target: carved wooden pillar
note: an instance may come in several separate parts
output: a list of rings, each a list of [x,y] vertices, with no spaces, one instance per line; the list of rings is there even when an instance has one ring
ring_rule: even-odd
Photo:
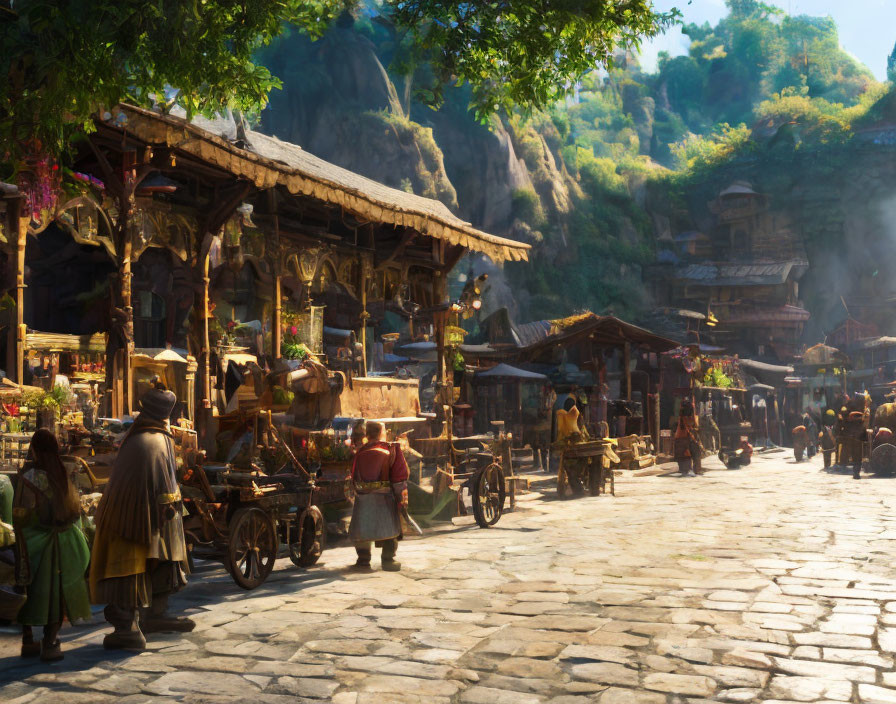
[[[272,316],[272,358],[276,360],[281,358],[282,354],[282,302],[281,271],[279,266],[279,262],[275,262],[273,273],[273,292],[274,302]]]
[[[437,378],[440,386],[444,384],[446,379],[445,366],[445,329],[447,322],[448,312],[434,314],[434,332],[436,337],[437,353]],[[433,286],[433,299],[436,306],[448,305],[447,271],[436,270],[434,271]]]
[[[21,385],[24,381],[24,362],[26,335],[26,331],[24,322],[25,256],[27,236],[28,218],[23,216],[24,198],[18,198],[11,206],[11,211],[9,220],[11,233],[14,237],[13,257],[11,261],[15,267],[15,329],[8,331],[9,347],[12,353],[9,360],[15,365],[10,371],[14,376],[14,380]]]
[[[367,338],[367,322],[370,317],[367,308],[368,287],[372,271],[372,262],[365,257],[362,257],[360,263],[360,288],[362,309],[361,314],[361,332],[362,358],[365,377],[368,373]]]
[[[202,255],[202,344],[200,368],[202,372],[202,409],[210,408],[211,399],[210,340],[209,322],[210,312],[210,258],[208,250],[204,248]]]

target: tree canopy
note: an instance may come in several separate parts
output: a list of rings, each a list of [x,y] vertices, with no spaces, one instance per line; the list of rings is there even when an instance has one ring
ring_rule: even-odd
[[[190,114],[210,114],[229,108],[256,110],[264,106],[270,90],[281,85],[269,70],[255,61],[256,52],[289,25],[317,37],[336,16],[355,5],[355,0],[45,0],[0,0],[0,162],[9,162],[33,152],[59,153],[78,129],[88,128],[97,110],[125,100],[142,105],[176,100]],[[511,2],[468,3],[439,0],[385,0],[374,10],[389,18],[411,41],[405,59],[426,60],[437,80],[428,87],[429,102],[440,102],[442,82],[471,84],[474,107],[481,116],[511,103],[524,107],[542,107],[562,93],[587,70],[610,63],[614,47],[660,31],[676,14],[654,12],[649,0],[526,0]]]

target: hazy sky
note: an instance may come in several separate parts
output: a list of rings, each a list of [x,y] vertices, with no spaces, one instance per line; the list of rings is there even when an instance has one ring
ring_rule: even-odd
[[[802,14],[820,16],[830,15],[838,25],[841,46],[868,66],[877,78],[882,80],[886,78],[886,60],[896,41],[896,0],[765,0],[768,4],[778,6],[793,15]],[[707,21],[714,25],[721,18],[727,14],[724,0],[652,0],[657,10],[666,11],[676,6],[683,13],[683,21],[701,23]],[[642,63],[648,69],[655,69],[657,52],[664,50],[674,55],[686,53],[688,39],[676,28],[643,46]]]

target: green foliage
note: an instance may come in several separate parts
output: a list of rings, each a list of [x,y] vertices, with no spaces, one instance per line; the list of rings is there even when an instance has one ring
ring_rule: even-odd
[[[409,0],[390,4],[392,22],[410,33],[414,40],[411,62],[428,62],[435,80],[422,90],[424,102],[441,105],[444,84],[467,83],[472,87],[472,104],[479,120],[503,108],[509,112],[516,108],[544,107],[567,94],[577,80],[600,65],[610,66],[618,47],[637,46],[642,38],[654,36],[678,17],[678,12],[657,13],[649,0],[616,0],[583,4],[574,0],[554,0],[549,3],[527,0],[511,3],[436,2],[432,0]]]
[[[51,391],[35,391],[27,392],[23,398],[23,405],[36,410],[53,410],[58,418],[62,408],[70,403],[72,398],[71,391],[65,387],[56,384]]]
[[[887,78],[891,83],[896,82],[896,45],[893,50],[888,56],[887,63]]]
[[[512,196],[512,209],[514,217],[534,227],[542,227],[545,223],[545,215],[539,198],[536,192],[530,188],[521,188],[513,191]]]
[[[171,88],[177,91],[177,102],[190,114],[211,114],[229,108],[252,110],[264,106],[270,89],[280,85],[267,69],[253,62],[253,53],[280,33],[284,22],[292,22],[310,34],[318,35],[340,6],[339,0],[254,0],[248,3],[231,0],[120,0],[113,2],[77,0],[26,0],[0,10],[0,118],[0,142],[9,153],[6,160],[14,160],[23,154],[63,151],[75,130],[90,129],[95,113],[125,100],[144,105],[166,101]]]
[[[75,132],[90,129],[97,113],[124,100],[143,105],[179,103],[189,115],[210,115],[232,107],[254,115],[267,103],[269,91],[282,82],[255,60],[256,53],[281,33],[287,24],[312,37],[318,37],[333,19],[358,0],[131,0],[25,0],[0,6],[0,143],[8,153],[0,156],[7,163],[35,154],[63,152]],[[443,84],[470,84],[477,117],[483,119],[503,106],[543,107],[566,92],[582,74],[608,62],[616,46],[635,45],[642,36],[653,36],[674,19],[675,13],[656,13],[648,0],[620,0],[586,5],[568,0],[546,4],[532,0],[512,4],[387,0],[370,8],[381,26],[390,26],[392,63],[401,75],[421,73],[430,80],[418,84],[416,94],[430,105],[443,103]],[[282,67],[302,73],[302,66]]]
[[[706,386],[721,388],[729,388],[734,385],[734,381],[724,373],[723,368],[712,366],[707,371],[702,382]]]
[[[717,126],[713,132],[705,136],[692,135],[681,142],[672,146],[671,150],[680,169],[685,171],[704,172],[713,168],[722,163],[741,155],[752,147],[751,136],[751,130],[743,124],[735,127],[724,123]]]
[[[780,9],[752,0],[728,0],[729,14],[714,27],[686,25],[682,31],[693,39],[688,53],[703,73],[703,113],[711,123],[750,123],[754,104],[790,88],[807,88],[809,97],[852,105],[875,82],[869,70],[840,48],[836,26],[830,18],[785,15]],[[684,98],[679,97],[680,86],[676,84],[669,101],[681,112],[693,106],[697,75],[682,62],[677,69],[687,75],[672,77],[686,85]]]

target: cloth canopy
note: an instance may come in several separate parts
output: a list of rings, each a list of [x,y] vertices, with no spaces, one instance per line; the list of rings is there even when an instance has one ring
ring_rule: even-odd
[[[485,371],[476,372],[473,378],[478,379],[487,378],[485,379],[506,378],[524,381],[547,381],[548,377],[542,374],[528,371],[503,363]]]

